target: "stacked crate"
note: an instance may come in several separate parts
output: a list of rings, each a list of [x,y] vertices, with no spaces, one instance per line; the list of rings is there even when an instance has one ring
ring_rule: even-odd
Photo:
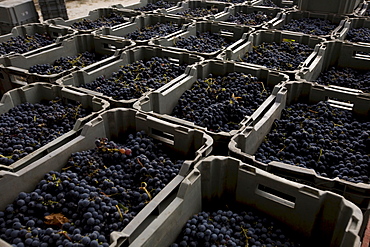
[[[68,15],[66,6],[64,0],[51,0],[53,1],[47,0],[39,0],[38,3],[41,10],[42,16],[44,21],[50,19],[57,18],[59,17],[65,20],[68,20]]]
[[[12,28],[23,24],[32,23],[39,23],[39,17],[34,4],[33,0],[20,0],[16,1],[0,1],[0,34],[5,34],[11,32]]]

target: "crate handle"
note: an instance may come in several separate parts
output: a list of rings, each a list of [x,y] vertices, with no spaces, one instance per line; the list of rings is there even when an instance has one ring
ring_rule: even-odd
[[[370,60],[370,55],[366,54],[361,54],[360,52],[356,51],[355,50],[353,58],[354,57],[356,59],[366,60]]]
[[[220,35],[223,36],[230,37],[234,37],[234,32],[230,31],[231,30],[221,29],[220,31]]]
[[[270,187],[259,184],[256,190],[256,194],[257,194],[265,198],[276,202],[291,208],[294,208],[295,204],[296,198],[292,196],[274,189]]]
[[[335,100],[328,98],[327,101],[331,106],[343,109],[352,111],[354,104],[350,102],[344,102],[336,100]]]
[[[156,129],[152,128],[151,133],[152,135],[161,141],[162,141],[168,144],[173,145],[174,145],[174,135],[170,133],[166,132]]]
[[[174,57],[169,57],[168,60],[172,63],[177,64],[175,65],[180,65],[180,59],[172,58]]]

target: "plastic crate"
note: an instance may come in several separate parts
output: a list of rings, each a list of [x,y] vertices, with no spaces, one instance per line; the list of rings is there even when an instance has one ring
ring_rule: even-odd
[[[232,6],[232,4],[225,2],[213,1],[191,0],[189,1],[184,1],[180,6],[176,8],[172,8],[169,10],[165,9],[161,12],[168,15],[172,15],[185,17],[191,19],[197,20],[199,21],[209,19],[216,20],[221,16],[225,14],[226,14],[227,10]],[[205,16],[200,17],[196,17],[189,15],[181,15],[180,13],[190,9],[193,10],[197,9],[197,8],[210,10],[211,9],[217,10],[217,14],[212,14]]]
[[[47,24],[33,23],[35,24],[27,24],[19,26],[12,28],[11,33],[0,36],[0,43],[8,41],[12,38],[18,36],[33,35],[36,33],[42,34],[47,33],[51,38],[55,39],[55,43],[57,43],[68,37],[73,36],[76,32],[73,30],[69,28],[61,27],[57,27],[51,26]],[[0,59],[1,59],[5,56],[12,54],[14,54],[14,52],[4,55],[0,55]],[[46,47],[53,46],[53,43],[52,45],[46,46],[40,49],[45,49]],[[36,50],[30,51],[31,52],[39,50],[39,49],[34,49]],[[4,61],[0,60],[0,64],[4,63],[2,62]],[[29,52],[27,52],[23,54],[27,54]]]
[[[266,2],[270,2],[269,1],[276,5],[276,7],[283,8],[287,10],[294,9],[296,9],[297,8],[298,0],[269,0]],[[267,1],[265,0],[256,0],[258,1],[254,1],[252,5],[255,6],[264,6],[264,3]]]
[[[219,16],[214,18],[215,21],[226,22],[224,23],[232,24],[238,26],[242,25],[241,24],[237,24],[232,22],[228,20],[231,15],[235,16],[239,13],[247,14],[256,13],[260,11],[265,13],[267,16],[271,16],[273,17],[270,21],[257,25],[247,25],[256,29],[259,29],[263,27],[269,23],[271,23],[282,18],[283,13],[283,9],[260,6],[236,5],[235,5],[229,8],[228,8],[227,12]]]
[[[356,17],[358,18],[349,18],[344,24],[344,28],[334,33],[333,34],[333,39],[346,40],[347,42],[356,43],[367,45],[370,45],[368,41],[368,43],[364,42],[352,42],[348,40],[347,39],[347,34],[350,29],[367,28],[369,29],[370,27],[370,19],[361,17]]]
[[[138,99],[122,100],[116,100],[111,97],[95,91],[79,87],[84,84],[90,83],[100,76],[108,78],[115,72],[119,70],[121,66],[133,63],[139,60],[143,60],[145,61],[149,60],[153,57],[160,57],[165,58],[176,64],[186,64],[191,65],[204,60],[202,57],[182,52],[178,52],[156,47],[143,46],[139,46],[134,48],[123,51],[120,55],[107,60],[103,63],[98,64],[75,72],[57,81],[58,84],[66,85],[70,85],[76,90],[101,97],[109,101],[114,107],[132,107],[133,105]],[[188,68],[182,75],[161,87],[168,87],[180,80],[188,78]],[[143,94],[144,97],[149,92]]]
[[[239,61],[244,57],[246,53],[253,50],[253,46],[257,46],[265,42],[270,43],[274,42],[278,44],[284,41],[291,41],[296,42],[307,45],[315,50],[307,58],[298,68],[294,70],[284,71],[279,71],[294,77],[295,75],[304,64],[308,64],[314,56],[319,55],[323,52],[323,48],[321,44],[325,41],[325,39],[315,36],[286,31],[274,30],[260,30],[252,33],[239,42],[232,45],[226,48],[217,58],[226,60],[230,60],[243,63],[244,64],[251,64],[245,62]],[[265,66],[259,65],[255,65],[258,66],[263,67]]]
[[[85,117],[77,119],[77,120],[72,130],[62,135],[40,148],[21,159],[8,166],[0,165],[0,171],[9,172],[16,172],[26,167],[33,162],[47,155],[54,150],[62,146],[67,142],[76,137],[79,133],[85,123],[109,108],[110,104],[106,100],[82,93],[76,92],[66,87],[44,83],[35,83],[23,87],[12,90],[4,94],[0,103],[0,113],[2,114],[7,112],[14,107],[23,103],[37,103],[43,100],[53,100],[57,97],[61,98],[63,102],[80,102],[83,108],[92,110],[92,113]],[[7,191],[12,192],[12,189]],[[2,200],[3,202],[3,197],[1,195]]]
[[[357,6],[364,0],[328,0],[324,1],[316,0],[298,0],[298,9],[304,11],[319,12],[323,13],[344,14],[352,14]]]
[[[313,246],[319,243],[320,246],[329,246],[356,247],[360,246],[359,229],[363,220],[362,214],[359,208],[349,201],[340,196],[330,192],[320,190],[281,178],[243,163],[239,160],[228,157],[216,156],[210,156],[198,163],[193,171],[182,182],[176,197],[160,215],[142,233],[130,246],[134,247],[139,246],[168,246],[175,241],[177,236],[181,233],[182,228],[193,215],[203,211],[212,211],[220,209],[246,211],[251,208],[264,214],[283,224],[289,229],[289,233],[297,237],[303,246]]]
[[[61,57],[71,56],[75,56],[86,51],[92,52],[99,56],[111,56],[118,55],[123,49],[132,47],[136,44],[130,40],[118,40],[106,37],[101,37],[90,34],[81,34],[62,41],[46,48],[44,50],[40,49],[34,52],[29,52],[26,54],[20,55],[8,56],[3,58],[3,63],[0,67],[0,82],[4,90],[8,88],[13,88],[36,82],[48,82],[53,83],[59,78],[72,72],[73,71],[78,70],[78,67],[74,67],[69,70],[64,71],[60,73],[48,75],[43,75],[29,72],[29,68],[33,65],[47,63],[52,64],[57,59]],[[105,61],[103,60],[95,63],[94,64]]]
[[[363,1],[363,3],[362,1],[354,11],[353,15],[355,16],[353,17],[366,17],[369,15],[365,13],[367,12],[365,11],[367,11],[369,6],[369,2],[367,1]]]
[[[303,79],[309,81],[315,81],[319,77],[320,73],[324,72],[332,67],[345,68],[352,68],[356,70],[360,70],[365,71],[369,70],[370,66],[370,59],[368,55],[360,54],[363,53],[370,53],[370,47],[368,46],[354,43],[350,43],[337,40],[333,41],[329,41],[322,44],[326,47],[322,56],[317,55],[317,56],[313,58],[312,63],[308,63],[304,65],[302,69],[297,73],[297,79]],[[350,89],[350,85],[348,88],[342,88],[339,90],[344,90],[351,91],[355,92],[361,89]],[[331,85],[331,81],[327,81],[327,85]]]
[[[122,138],[131,133],[139,131],[145,131],[149,136],[162,143],[166,151],[172,153],[176,158],[185,160],[178,175],[168,183],[166,187],[147,204],[124,229],[116,234],[127,237],[129,242],[133,241],[149,223],[155,219],[157,215],[163,211],[166,206],[173,198],[177,191],[180,184],[184,178],[192,169],[195,163],[208,155],[212,151],[212,138],[201,131],[195,130],[172,124],[166,122],[135,111],[132,109],[116,108],[104,112],[96,118],[85,124],[81,133],[72,140],[47,155],[36,160],[25,169],[15,173],[0,171],[0,183],[2,188],[13,188],[10,190],[1,190],[0,195],[2,199],[0,202],[0,209],[3,210],[6,205],[14,200],[20,191],[31,192],[47,172],[54,170],[60,171],[67,163],[67,161],[72,153],[95,148],[95,140],[99,137],[104,137],[117,142]]]
[[[57,18],[46,20],[46,23],[58,26],[68,27],[71,28],[74,23],[82,21],[86,19],[93,21],[94,21],[102,17],[108,16],[113,13],[117,14],[122,15],[127,22],[122,23],[115,26],[115,27],[127,24],[133,20],[135,16],[139,15],[139,13],[128,11],[123,9],[119,10],[114,8],[101,8],[90,11],[87,16],[77,18],[68,20],[64,20],[63,18]],[[90,33],[97,30],[102,29],[100,28],[96,29],[88,29],[84,30],[74,29],[80,33]],[[105,27],[108,28],[114,28],[112,27]]]
[[[40,7],[43,18],[44,21],[48,19],[60,17],[66,20],[68,20],[68,16],[65,1],[63,0],[38,0],[39,7]]]
[[[262,118],[248,126],[241,132],[233,137],[229,144],[229,153],[231,156],[242,160],[242,161],[274,174],[294,180],[298,182],[307,184],[316,188],[324,190],[328,190],[343,196],[354,203],[362,209],[367,208],[370,202],[370,184],[360,183],[354,183],[337,178],[332,179],[318,175],[314,170],[291,165],[280,162],[273,161],[267,164],[256,160],[254,155],[266,136],[270,131],[273,126],[275,119],[280,119],[282,110],[286,108],[291,104],[298,102],[312,104],[322,101],[328,101],[331,105],[351,110],[357,115],[369,118],[370,108],[370,97],[358,92],[348,92],[335,87],[328,87],[304,81],[293,81],[285,84],[287,91],[276,102],[274,106],[269,109]]]
[[[183,2],[184,1],[176,0],[164,0],[165,2],[174,4],[174,6],[164,9],[166,8],[161,8],[151,11],[145,11],[135,10],[139,8],[145,7],[149,4],[154,4],[161,0],[140,0],[140,1],[130,4],[126,5],[118,4],[111,5],[112,8],[123,9],[127,9],[138,12],[139,13],[147,13],[145,14],[153,13],[159,13],[163,11],[164,10],[169,10],[169,11],[180,6]]]
[[[158,23],[162,23],[162,24],[166,23],[177,24],[182,26],[180,30],[170,34],[163,36],[156,36],[146,40],[133,40],[139,45],[147,45],[150,41],[160,39],[165,39],[179,34],[183,32],[189,24],[193,23],[194,21],[182,17],[174,16],[168,16],[161,14],[147,14],[145,15],[139,16],[134,19],[134,21],[125,25],[117,27],[114,27],[110,29],[104,28],[95,32],[98,35],[115,37],[116,38],[123,38],[127,35],[135,31],[140,30],[146,27],[154,25]]]
[[[0,23],[9,25],[9,26],[13,27],[24,24],[29,23],[35,22],[39,22],[39,17],[34,4],[32,0],[8,0],[0,2]]]
[[[214,138],[215,144],[214,150],[217,154],[221,154],[227,151],[227,146],[231,137],[237,133],[252,121],[259,118],[276,100],[280,95],[283,85],[288,79],[287,75],[262,68],[252,66],[248,66],[232,63],[225,61],[211,60],[207,60],[194,66],[190,72],[190,76],[186,78],[182,78],[174,83],[170,86],[151,92],[145,97],[139,100],[134,104],[134,108],[162,119],[196,129],[201,129]],[[251,75],[257,77],[260,81],[264,83],[264,86],[270,89],[272,93],[264,102],[251,116],[246,116],[239,124],[240,129],[227,132],[215,132],[207,129],[207,128],[195,125],[194,123],[186,120],[180,119],[170,115],[174,108],[178,103],[179,99],[184,92],[192,87],[192,86],[197,80],[206,78],[209,74],[213,74],[214,76],[225,75],[232,72],[237,72]]]
[[[362,237],[362,243],[361,247],[366,247],[370,245],[370,203],[367,209],[363,214],[363,222],[360,233]]]
[[[344,25],[348,17],[344,15],[331,14],[327,13],[321,13],[305,11],[300,11],[294,10],[296,11],[288,11],[284,13],[282,18],[277,20],[274,22],[270,22],[266,25],[270,29],[280,29],[285,25],[292,21],[293,20],[297,20],[305,18],[309,18],[326,20],[330,21],[333,25],[337,25],[337,27],[328,34],[326,35],[320,35],[318,36],[326,39],[329,40],[331,39],[333,34],[339,32],[340,32],[344,29]],[[296,32],[299,33],[301,32]]]
[[[149,44],[152,45],[164,47],[175,50],[187,52],[195,54],[200,55],[206,58],[214,58],[221,52],[225,49],[225,47],[213,52],[208,53],[204,52],[193,51],[182,48],[176,47],[175,45],[178,39],[184,38],[188,38],[191,36],[196,36],[197,32],[203,33],[208,32],[212,34],[218,34],[224,38],[226,42],[233,43],[229,46],[231,46],[238,43],[244,39],[248,34],[254,31],[254,29],[250,27],[246,26],[240,26],[234,25],[227,23],[219,23],[207,20],[209,21],[199,21],[187,27],[186,31],[183,32],[175,36],[172,36],[168,38],[164,38],[150,41]]]

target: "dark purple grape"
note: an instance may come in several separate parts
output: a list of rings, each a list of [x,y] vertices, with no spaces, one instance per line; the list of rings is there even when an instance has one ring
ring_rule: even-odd
[[[327,70],[322,72],[319,76],[315,81],[320,84],[325,85],[333,85],[350,88],[361,90],[366,93],[370,93],[370,72],[366,71],[357,70],[350,68],[331,67]]]
[[[234,212],[230,210],[227,211],[221,210],[209,212],[205,211],[200,212],[187,221],[176,241],[169,247],[188,246],[217,246],[221,245],[226,246],[264,246],[268,247],[277,246],[302,246],[294,238],[290,231],[280,224],[259,212],[252,211]]]
[[[25,36],[18,36],[12,37],[7,41],[0,43],[0,55],[5,55],[11,52],[21,53],[20,54],[46,46],[51,44],[55,42],[55,39],[51,38],[49,34],[45,33],[43,34],[35,33],[34,35],[30,35],[26,34]]]
[[[0,164],[5,165],[9,165],[31,153],[72,129],[78,118],[87,116],[92,110],[83,108],[79,102],[64,104],[60,98],[56,98],[55,100],[43,101],[33,104],[29,103],[25,103],[15,106],[6,113],[0,115]]]
[[[264,42],[257,46],[253,46],[253,50],[246,53],[246,56],[242,58],[242,61],[255,64],[261,65],[271,69],[282,71],[292,71],[297,69],[301,62],[304,62],[307,58],[314,50],[307,45],[295,42],[284,41],[279,44],[275,43],[268,43]]]
[[[179,172],[184,161],[174,159],[168,155],[162,143],[154,140],[141,131],[134,134],[128,134],[121,144],[111,141],[106,138],[98,138],[95,142],[95,148],[71,154],[66,166],[60,171],[51,171],[46,174],[33,191],[29,193],[21,192],[12,204],[8,205],[4,211],[0,211],[0,236],[5,242],[28,246],[74,246],[89,247],[93,246],[104,247],[109,247],[110,232],[121,231]],[[23,199],[27,204],[25,210],[20,210],[25,206],[18,202]]]
[[[52,65],[50,64],[39,64],[33,65],[29,68],[29,72],[38,74],[42,75],[46,75],[57,74],[67,70],[69,70],[75,67],[80,68],[82,68],[99,61],[104,59],[109,56],[107,55],[101,56],[94,53],[88,52],[90,51],[86,51],[82,53],[75,56],[73,56],[61,57],[54,61]]]
[[[370,159],[369,155],[370,145],[370,123],[354,116],[351,111],[338,108],[332,106],[326,102],[320,102],[313,105],[308,105],[303,103],[299,103],[288,106],[283,112],[280,120],[276,120],[270,133],[266,136],[265,140],[260,146],[255,155],[256,159],[265,163],[272,161],[277,161],[300,167],[314,169],[320,176],[332,178],[338,177],[342,179],[357,183],[360,182],[369,183],[369,165]]]
[[[263,84],[255,77],[241,73],[234,72],[223,76],[219,76],[215,77],[211,75],[204,79],[198,79],[193,85],[191,89],[185,91],[180,98],[177,105],[174,108],[171,115],[194,123],[199,126],[205,127],[209,130],[215,132],[225,131],[226,132],[240,128],[239,123],[247,116],[251,115],[264,101],[270,94],[269,89],[265,89]]]
[[[287,30],[297,32],[301,32],[306,34],[315,35],[327,35],[334,30],[337,26],[338,25],[333,24],[331,21],[317,18],[303,18],[299,19],[293,19],[288,23],[284,25],[279,29],[283,30]]]
[[[110,15],[100,17],[96,20],[92,20],[84,18],[81,21],[75,22],[71,25],[72,28],[80,30],[84,30],[97,29],[101,27],[112,27],[129,21],[123,17],[125,16],[112,12],[114,13],[108,14]]]
[[[166,9],[171,7],[176,6],[176,2],[172,2],[164,1],[161,0],[154,3],[149,3],[145,6],[138,8],[134,9],[136,10],[143,11],[151,11],[162,8]]]
[[[185,72],[187,65],[185,64],[181,65],[177,65],[164,58],[154,57],[147,61],[143,61],[141,60],[124,66],[118,71],[113,73],[110,78],[100,77],[97,78],[92,82],[80,86],[94,91],[100,92],[107,96],[109,96],[116,100],[127,100],[141,97],[146,92],[152,89],[157,89],[175,78]]]

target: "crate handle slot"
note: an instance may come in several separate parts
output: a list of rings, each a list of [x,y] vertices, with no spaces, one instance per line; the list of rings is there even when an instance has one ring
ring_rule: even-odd
[[[28,84],[27,81],[28,81],[26,77],[21,75],[10,74],[10,76],[12,83],[17,84],[23,86],[24,86]]]
[[[228,30],[221,29],[220,32],[220,34],[221,36],[234,37],[234,33],[232,31]]]
[[[347,102],[340,101],[336,99],[330,99],[328,96],[327,101],[331,106],[339,108],[348,110],[352,111],[354,104],[355,103]]]
[[[288,207],[293,208],[295,207],[295,202],[296,198],[292,196],[282,192],[266,186],[259,184],[257,189],[256,190],[256,194],[257,194],[268,199],[284,205]]]
[[[117,47],[111,44],[107,43],[103,43],[103,48],[108,49],[116,50],[117,48]]]
[[[176,58],[169,57],[168,60],[172,63],[177,64],[175,65],[180,65],[180,59],[176,59]]]
[[[151,134],[159,140],[171,145],[174,145],[174,135],[167,132],[161,131],[157,129],[152,129]]]
[[[366,60],[370,60],[370,53],[365,53],[364,55],[364,52],[358,51],[354,51],[353,57],[356,59]]]

